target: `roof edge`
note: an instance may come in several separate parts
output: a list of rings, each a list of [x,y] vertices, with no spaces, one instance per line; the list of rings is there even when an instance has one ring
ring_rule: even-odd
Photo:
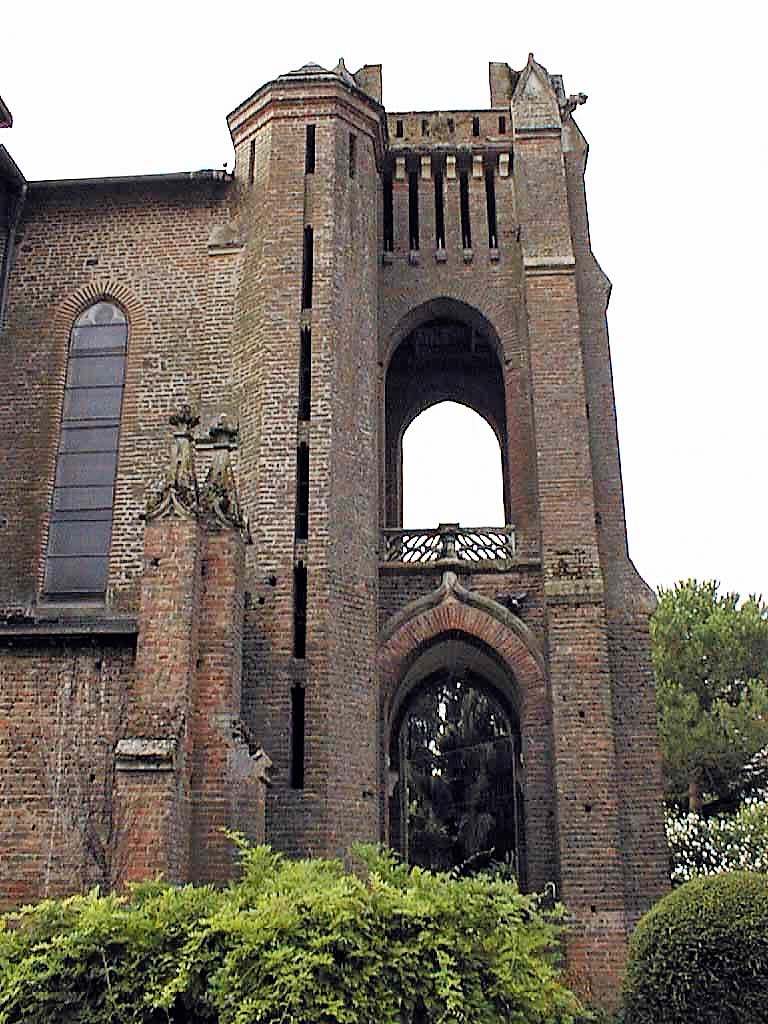
[[[187,183],[198,183],[207,181],[219,183],[227,183],[233,179],[233,175],[222,169],[202,169],[195,171],[185,171],[156,174],[96,177],[88,178],[56,179],[35,180],[28,183],[31,190],[97,186]]]

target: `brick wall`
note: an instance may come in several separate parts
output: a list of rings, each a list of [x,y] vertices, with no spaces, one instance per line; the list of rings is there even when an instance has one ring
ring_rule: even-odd
[[[342,855],[353,841],[386,836],[387,730],[410,664],[452,632],[487,654],[520,722],[523,743],[529,882],[534,889],[554,880],[571,913],[570,968],[579,985],[607,1003],[614,997],[630,927],[666,884],[658,760],[646,627],[653,600],[628,559],[605,314],[608,284],[590,250],[583,182],[585,145],[545,70],[531,60],[522,73],[492,65],[493,110],[386,114],[378,103],[376,68],[359,78],[310,68],[267,84],[228,117],[237,155],[233,179],[214,172],[194,178],[33,185],[24,212],[8,296],[8,325],[0,340],[0,422],[7,443],[0,454],[0,673],[0,769],[6,813],[2,889],[8,904],[108,875],[115,881],[162,869],[171,877],[223,881],[233,869],[231,850],[216,829],[234,825],[291,853]],[[80,311],[105,296],[126,310],[129,335],[108,590],[102,605],[50,607],[40,595],[70,328]],[[460,573],[456,589],[435,599],[445,566],[379,568],[379,527],[400,521],[400,434],[420,408],[446,398],[465,400],[493,421],[502,444],[507,512],[517,529],[518,556],[501,570]],[[244,550],[241,532],[215,529],[203,514],[141,522],[147,488],[164,470],[168,412],[186,399],[201,409],[196,444],[201,475],[212,457],[205,429],[223,411],[240,420],[240,445],[232,456],[254,543]],[[447,367],[409,379],[395,355],[433,321],[459,325],[490,357],[483,377],[468,363],[453,380]],[[297,447],[309,445],[308,537],[297,536]],[[301,331],[311,331],[311,410],[304,418],[298,405]],[[306,652],[297,651],[294,570],[307,568]],[[301,308],[305,227],[314,237],[311,308]],[[409,240],[409,173],[418,176],[419,250]],[[466,174],[472,249],[461,243],[460,175]],[[108,862],[88,829],[113,821]],[[443,175],[444,245],[438,246],[435,176]],[[385,179],[392,177],[392,245],[385,248]],[[257,745],[273,760],[272,787],[255,770]],[[302,750],[291,706],[301,691],[306,715]],[[497,239],[489,238],[488,180],[496,199]],[[307,126],[314,126],[315,170],[306,164]],[[291,773],[299,754],[304,784]]]

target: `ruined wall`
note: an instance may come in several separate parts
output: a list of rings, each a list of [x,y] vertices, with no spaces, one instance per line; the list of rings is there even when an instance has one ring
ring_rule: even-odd
[[[7,909],[50,895],[62,895],[98,884],[109,886],[121,882],[125,866],[117,846],[129,822],[120,815],[114,800],[114,748],[125,721],[134,661],[134,636],[123,631],[112,635],[66,636],[52,627],[50,635],[4,636],[0,644],[0,845],[0,908]]]

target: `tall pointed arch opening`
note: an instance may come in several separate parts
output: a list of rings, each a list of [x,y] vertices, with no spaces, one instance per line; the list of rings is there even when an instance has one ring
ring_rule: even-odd
[[[66,379],[45,565],[44,596],[51,600],[98,600],[104,597],[107,587],[120,423],[123,397],[128,331],[128,321],[122,309],[114,302],[103,300],[90,305],[75,321],[70,334]]]
[[[385,527],[396,528],[403,527],[403,440],[406,431],[421,413],[441,403],[458,403],[478,413],[490,426],[497,438],[501,454],[504,521],[511,524],[511,498],[509,486],[506,399],[499,340],[491,325],[476,310],[457,300],[437,299],[416,309],[404,319],[393,341],[385,376],[384,397],[385,443],[384,463]]]

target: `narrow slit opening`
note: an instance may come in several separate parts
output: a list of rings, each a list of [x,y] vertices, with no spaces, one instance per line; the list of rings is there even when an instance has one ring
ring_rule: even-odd
[[[480,133],[480,120],[479,116],[473,116],[472,121],[472,135],[475,137],[479,137]]]
[[[290,784],[293,789],[304,789],[305,761],[305,691],[302,686],[294,685],[291,689],[291,751]]]
[[[303,248],[302,277],[302,294],[301,303],[302,309],[312,309],[313,273],[313,228],[306,225],[304,229]]]
[[[253,185],[255,177],[255,149],[256,145],[255,140],[251,140],[249,148],[248,183]]]
[[[498,126],[499,134],[506,134],[507,127],[506,122],[506,116],[500,115],[498,119]]]
[[[306,659],[307,613],[307,569],[303,562],[299,561],[294,567],[294,613],[293,650],[294,658],[301,660]]]
[[[487,215],[488,225],[489,247],[494,249],[498,248],[497,219],[496,208],[495,179],[493,167],[487,167],[485,174]]]
[[[305,442],[298,444],[297,453],[297,474],[295,535],[296,539],[304,540],[308,538],[309,500],[309,445]]]
[[[472,245],[469,198],[469,184],[467,172],[461,172],[459,181],[460,189],[460,215],[462,242],[463,249],[471,249]]]
[[[402,138],[404,134],[404,127],[403,120],[397,118],[396,123],[396,137]]]
[[[444,204],[443,177],[443,172],[437,171],[434,177],[435,199],[435,215],[436,245],[438,249],[442,249],[446,248],[445,231]]]
[[[349,177],[354,179],[356,175],[357,157],[357,136],[353,133],[349,133]]]
[[[391,252],[394,250],[394,224],[393,201],[393,183],[391,173],[385,173],[383,180],[383,223],[384,251]]]
[[[316,126],[313,124],[307,124],[306,129],[305,160],[305,174],[313,174],[315,171],[316,147]]]
[[[418,193],[418,182],[419,180],[417,172],[409,172],[408,180],[409,186],[409,249],[414,250],[419,250],[419,216]]]
[[[311,329],[307,327],[302,329],[300,333],[300,356],[299,381],[298,419],[302,421],[309,421],[311,417]]]

